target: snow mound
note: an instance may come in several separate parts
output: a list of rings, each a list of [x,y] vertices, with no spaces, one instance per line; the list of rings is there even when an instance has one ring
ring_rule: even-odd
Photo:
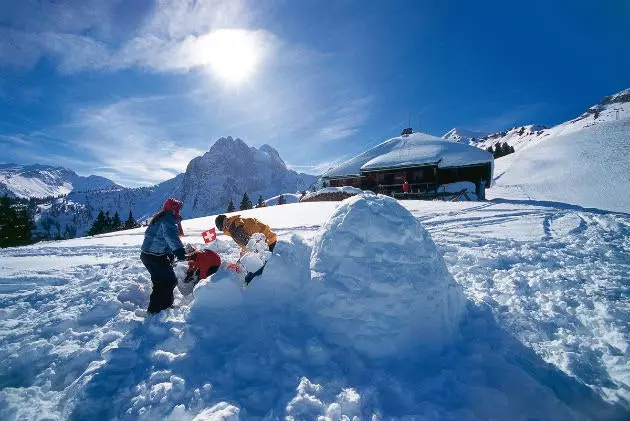
[[[311,306],[315,324],[325,331],[331,341],[345,347],[352,347],[364,354],[375,357],[398,354],[422,343],[421,353],[439,350],[453,339],[464,311],[465,299],[460,287],[450,275],[443,260],[430,236],[413,215],[394,199],[381,195],[365,196],[347,198],[322,228],[321,236],[313,248],[310,263],[313,290]]]
[[[266,206],[273,206],[278,205],[279,199],[282,195],[285,201],[285,204],[294,203],[298,203],[300,200],[301,194],[293,193],[282,193],[284,194],[274,196],[265,200],[264,202]]]
[[[314,201],[321,200],[342,200],[353,195],[362,194],[369,194],[369,192],[366,192],[358,188],[349,186],[344,186],[342,187],[328,187],[320,189],[314,192],[310,192],[300,199],[300,202]]]

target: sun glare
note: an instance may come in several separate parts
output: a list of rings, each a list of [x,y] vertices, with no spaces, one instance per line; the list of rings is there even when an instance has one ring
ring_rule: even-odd
[[[214,75],[232,85],[238,85],[249,80],[256,70],[261,60],[264,46],[259,35],[255,32],[239,29],[224,29],[214,31],[206,35],[198,47],[197,54],[203,55],[204,60]]]

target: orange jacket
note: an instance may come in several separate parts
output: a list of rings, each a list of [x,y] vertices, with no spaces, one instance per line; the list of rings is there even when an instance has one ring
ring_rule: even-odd
[[[263,233],[267,240],[267,244],[270,245],[274,244],[277,240],[277,235],[273,232],[269,226],[254,218],[243,218],[238,215],[225,218],[223,225],[223,232],[233,238],[236,243],[243,248],[246,246],[252,234],[257,233]]]

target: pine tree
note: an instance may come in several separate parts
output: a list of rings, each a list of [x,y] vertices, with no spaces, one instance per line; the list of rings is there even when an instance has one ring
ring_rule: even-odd
[[[278,203],[276,204],[281,205],[282,205],[286,204],[286,200],[285,200],[283,195],[281,194],[278,199]]]
[[[108,211],[106,212],[105,213],[105,221],[104,228],[102,232],[104,233],[112,231],[112,218],[109,211]]]
[[[327,188],[328,186],[326,182],[327,181],[322,181],[322,187],[321,185],[322,189],[324,188]]]
[[[495,158],[499,158],[503,156],[504,155],[503,150],[502,144],[497,142],[495,152],[494,151],[494,156]]]
[[[138,224],[137,223],[134,218],[132,214],[132,212],[130,209],[128,219],[125,221],[124,225],[124,229],[129,229],[136,228]]]
[[[492,145],[490,145],[486,150],[494,155],[494,151]]]
[[[87,234],[91,236],[103,233],[108,229],[108,221],[106,216],[102,209],[101,209]]]
[[[265,203],[263,199],[262,195],[259,195],[259,198],[257,203],[257,207],[265,207]]]
[[[123,229],[123,227],[121,219],[117,211],[116,211],[113,218],[112,219],[110,229],[112,231],[117,231]]]
[[[248,196],[246,192],[245,192],[241,201],[240,206],[240,210],[252,209],[252,203]]]
[[[227,213],[236,211],[235,210],[235,206],[232,199],[230,199],[227,209]]]
[[[33,228],[33,223],[30,217],[28,201],[17,199],[11,199],[6,196],[0,198],[0,247],[18,246],[31,243],[31,232]]]
[[[507,142],[504,142],[503,145],[503,156],[508,155],[510,152],[510,145],[507,144]]]
[[[10,205],[11,203],[10,199],[6,196],[2,196],[4,197],[0,197],[0,248],[7,247],[11,246],[12,240],[12,234],[11,229],[15,218],[14,213]]]

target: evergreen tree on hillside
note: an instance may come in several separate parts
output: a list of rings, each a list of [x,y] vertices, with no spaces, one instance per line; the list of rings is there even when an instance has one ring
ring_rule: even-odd
[[[278,199],[278,203],[276,204],[281,205],[286,204],[286,201],[283,195],[281,194]]]
[[[240,206],[240,210],[252,209],[252,203],[248,196],[246,192],[245,192],[241,201]]]
[[[87,235],[95,235],[103,233],[108,229],[108,221],[106,216],[102,209],[101,209],[98,214],[92,225],[92,227],[88,230]]]
[[[497,143],[495,146],[495,150],[494,155],[495,158],[499,158],[503,156],[504,155],[503,150],[502,144],[501,143]]]
[[[106,212],[105,213],[105,223],[104,228],[102,232],[104,233],[106,232],[110,232],[112,227],[112,218],[109,211],[108,211]]]
[[[124,226],[125,229],[129,229],[136,228],[138,225],[134,218],[132,214],[132,212],[130,209],[128,219],[125,221]]]
[[[227,213],[236,211],[235,210],[235,206],[234,203],[232,199],[230,199],[227,209]]]
[[[494,155],[494,151],[492,145],[490,145],[486,150]]]
[[[322,181],[322,187],[321,185],[322,189],[324,188],[327,188],[328,186],[326,182],[327,181]]]
[[[18,246],[31,243],[31,232],[33,228],[33,223],[30,217],[28,201],[21,199],[11,199],[6,196],[0,197],[0,247]]]
[[[257,207],[265,207],[265,203],[263,199],[262,195],[259,195],[258,201],[257,203]]]
[[[110,230],[115,231],[117,231],[123,229],[123,227],[121,219],[117,211],[116,211],[113,218],[112,219],[111,223]]]

